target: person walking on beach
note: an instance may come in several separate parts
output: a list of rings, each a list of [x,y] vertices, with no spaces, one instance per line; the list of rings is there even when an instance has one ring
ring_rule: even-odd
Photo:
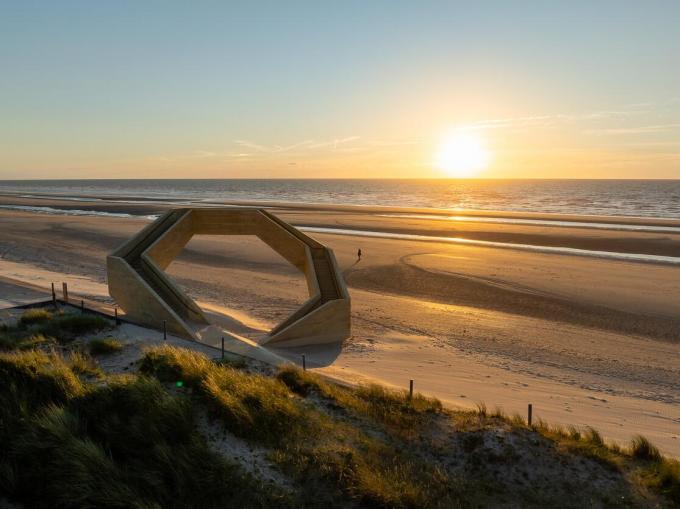
[[[357,257],[359,262],[361,260],[362,252],[360,248],[359,248],[357,252]]]

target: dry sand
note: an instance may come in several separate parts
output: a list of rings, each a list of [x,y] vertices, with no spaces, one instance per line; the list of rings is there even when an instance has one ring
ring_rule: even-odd
[[[454,405],[473,406],[478,402],[525,414],[527,402],[534,404],[534,416],[558,423],[594,426],[610,439],[625,441],[638,432],[650,437],[665,453],[680,456],[680,266],[659,265],[431,242],[360,238],[347,235],[313,234],[334,249],[345,274],[353,300],[353,336],[339,352],[305,350],[309,363],[324,373],[350,381],[374,380],[404,388],[414,378],[416,389]],[[220,238],[196,237],[169,271],[192,295],[215,310],[227,310],[239,335],[255,335],[283,318],[305,299],[304,279],[257,240],[249,237]],[[68,280],[71,291],[106,302],[105,254],[147,223],[135,218],[61,216],[0,210],[0,275],[41,285]],[[629,232],[548,227],[385,217],[370,210],[345,209],[316,211],[308,209],[275,211],[293,224],[436,235],[454,235],[514,242],[680,256],[680,235],[669,233]],[[143,206],[134,213],[157,213],[161,205]],[[0,293],[0,303],[12,302],[11,296]],[[365,256],[357,263],[356,249],[361,248]],[[293,359],[303,352],[287,352]],[[64,203],[50,200],[50,207]],[[98,203],[99,210],[113,211]]]

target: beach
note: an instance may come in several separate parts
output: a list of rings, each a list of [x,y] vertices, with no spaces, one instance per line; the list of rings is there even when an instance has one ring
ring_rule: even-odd
[[[479,403],[524,415],[530,402],[536,418],[558,424],[596,427],[608,439],[622,442],[642,433],[669,455],[680,456],[680,220],[499,212],[471,213],[396,207],[268,204],[268,209],[334,250],[352,296],[353,335],[339,351],[285,351],[292,360],[305,353],[309,367],[349,383],[375,381],[406,389],[412,379],[416,389],[454,406],[473,407]],[[105,256],[169,206],[161,201],[72,201],[56,198],[1,196],[0,201],[0,276],[48,288],[51,282],[68,281],[71,292],[109,304],[106,285]],[[228,315],[235,333],[254,336],[283,319],[307,298],[303,276],[254,237],[195,237],[169,269],[169,274],[206,308]],[[0,295],[5,305],[12,300]]]

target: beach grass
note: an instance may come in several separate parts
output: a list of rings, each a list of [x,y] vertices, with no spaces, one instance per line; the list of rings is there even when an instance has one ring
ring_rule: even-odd
[[[40,308],[38,309],[31,309],[27,311],[22,314],[18,321],[19,325],[23,327],[27,327],[36,324],[41,324],[46,322],[52,319],[53,313],[45,309]]]
[[[125,345],[118,339],[113,337],[107,337],[105,338],[96,338],[89,341],[88,346],[89,350],[92,355],[103,355],[115,353],[121,351]]]
[[[226,501],[244,507],[293,507],[290,496],[275,487],[267,486],[246,472],[234,461],[228,461],[210,449],[202,436],[197,432],[193,407],[187,398],[171,394],[157,380],[142,376],[108,377],[105,384],[87,384],[80,379],[84,365],[89,366],[82,356],[73,355],[68,358],[36,351],[0,354],[0,377],[12,390],[0,392],[2,428],[0,438],[0,492],[31,507],[221,507]]]
[[[96,356],[119,350],[120,342],[110,337],[86,342],[61,343],[64,353],[42,349],[38,339],[34,347],[0,353],[0,377],[6,386],[0,398],[0,495],[31,507],[133,506],[138,507],[222,507],[225,500],[243,507],[338,507],[427,508],[472,507],[518,503],[525,507],[642,506],[670,507],[680,503],[680,463],[664,457],[645,437],[636,437],[627,448],[608,443],[595,429],[555,426],[539,420],[530,427],[520,415],[508,416],[499,408],[490,410],[481,402],[475,411],[447,410],[438,400],[374,384],[346,386],[288,364],[273,372],[259,372],[248,363],[216,362],[195,351],[166,345],[150,347],[144,352],[136,371],[126,375],[107,374],[99,367]],[[209,438],[225,434],[245,443],[250,450],[259,449],[280,481],[266,481],[244,468],[239,459],[212,447]],[[35,331],[60,318],[34,319],[10,332],[29,338],[45,338]],[[209,431],[198,425],[206,415]],[[108,325],[90,321],[88,327]]]
[[[337,496],[359,503],[380,507],[445,507],[449,504],[459,504],[461,490],[451,490],[457,483],[435,467],[415,458],[405,456],[390,442],[373,436],[296,395],[279,377],[269,377],[239,371],[231,367],[211,362],[203,355],[170,346],[149,348],[141,364],[140,371],[168,383],[182,382],[193,389],[221,423],[232,433],[272,449],[270,456],[279,468],[297,481],[305,496],[316,497],[323,492],[330,502]],[[314,377],[300,378],[300,382],[319,383]],[[366,397],[377,397],[377,393],[369,392]],[[391,403],[401,400],[382,397]],[[355,404],[362,398],[357,396]]]
[[[90,314],[55,312],[44,309],[29,309],[20,316],[16,324],[11,326],[4,323],[0,331],[0,350],[24,349],[58,344],[67,344],[82,335],[101,331],[109,328],[113,325],[109,320],[97,315]]]
[[[552,425],[540,419],[531,429],[550,439],[559,450],[595,460],[610,469],[624,473],[636,487],[648,489],[667,498],[673,506],[680,503],[680,461],[664,457],[660,452],[646,437],[639,435],[633,438],[627,447],[611,442],[606,441],[598,431],[591,427],[583,429],[573,426],[566,427],[557,425]],[[500,418],[521,426],[525,423],[521,417],[508,418],[501,414]]]
[[[294,392],[305,397],[313,393],[320,396],[333,405],[355,415],[367,418],[386,427],[389,431],[406,436],[419,431],[419,425],[423,424],[429,417],[442,411],[442,404],[436,398],[428,398],[416,392],[411,398],[407,390],[400,391],[390,390],[378,384],[362,385],[356,388],[351,388],[327,381],[317,375],[300,369],[292,365],[288,365],[279,369],[277,377]]]

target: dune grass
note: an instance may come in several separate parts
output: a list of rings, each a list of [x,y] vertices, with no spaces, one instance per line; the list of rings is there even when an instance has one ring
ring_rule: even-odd
[[[302,384],[322,384],[316,378],[286,371],[288,376],[270,377],[242,372],[230,366],[213,363],[201,354],[169,346],[148,349],[140,366],[140,371],[167,383],[182,381],[184,386],[191,388],[228,430],[236,435],[271,448],[271,459],[285,472],[297,480],[306,497],[327,499],[325,503],[335,506],[334,499],[340,497],[350,501],[376,507],[454,507],[460,504],[464,485],[436,468],[401,452],[393,443],[368,434],[360,428],[323,412],[299,396]],[[367,401],[373,401],[396,412],[405,407],[404,396],[384,393],[372,388],[353,399],[339,387],[336,399],[369,414]],[[299,381],[295,393],[282,379]],[[372,415],[384,416],[386,412],[378,410]],[[334,390],[330,386],[325,389],[329,394]]]
[[[80,351],[73,351],[68,354],[68,363],[72,371],[78,375],[89,377],[100,378],[105,376],[103,371],[98,366],[92,357],[87,353]]]
[[[15,326],[4,325],[0,330],[0,350],[26,349],[54,345],[55,343],[66,344],[82,335],[105,330],[113,325],[110,321],[98,315],[87,314],[54,312],[44,309],[29,309],[20,316]]]
[[[53,313],[45,309],[30,309],[25,312],[21,316],[18,321],[19,326],[23,327],[27,327],[36,324],[41,324],[46,322],[52,319]]]
[[[644,506],[647,500],[662,507],[680,505],[680,463],[663,457],[647,439],[637,436],[627,448],[608,443],[596,430],[551,426],[541,420],[529,428],[521,416],[507,417],[499,408],[491,411],[482,403],[476,411],[447,411],[436,399],[376,385],[346,387],[292,366],[281,367],[273,377],[252,372],[246,363],[216,362],[197,352],[165,345],[146,349],[137,373],[113,376],[102,373],[94,356],[117,350],[121,343],[111,337],[84,343],[62,339],[78,337],[76,331],[109,326],[109,322],[52,315],[48,318],[28,317],[26,323],[0,329],[0,338],[11,336],[13,350],[0,353],[0,495],[32,507],[227,507],[327,507],[439,508],[518,504],[529,507]],[[197,424],[206,411],[216,429],[220,427],[254,447],[267,450],[267,460],[290,482],[282,486],[263,482],[208,445]],[[569,482],[569,468],[587,468],[587,476],[576,492]],[[59,328],[58,353],[44,348],[44,341],[57,341],[43,332],[49,327]],[[539,464],[553,465],[525,485]]]
[[[432,416],[441,413],[443,408],[441,402],[433,398],[428,398],[418,393],[410,397],[407,390],[400,391],[390,390],[378,384],[362,385],[355,389],[328,382],[317,375],[302,370],[290,364],[279,369],[277,377],[295,393],[305,397],[311,394],[317,394],[334,405],[356,416],[365,417],[387,428],[387,430],[405,437],[417,435],[420,427]]]
[[[53,345],[57,342],[53,338],[47,337],[40,333],[31,334],[17,333],[10,330],[3,331],[0,331],[0,351],[5,350],[24,350]]]
[[[531,429],[550,439],[559,450],[592,459],[613,470],[621,472],[630,478],[634,485],[665,497],[674,505],[680,505],[680,461],[664,457],[656,447],[646,438],[639,435],[633,438],[627,448],[614,443],[607,442],[598,431],[589,426],[582,430],[574,426],[566,427],[555,425],[539,420]],[[496,417],[520,426],[524,426],[524,420],[518,416],[509,419],[500,411]]]
[[[111,327],[112,323],[108,320],[98,315],[89,314],[67,313],[52,316],[51,320],[38,324],[37,331],[47,336],[51,336],[62,342],[68,342],[81,335],[97,332]]]
[[[89,350],[92,355],[103,355],[115,353],[121,351],[123,348],[123,343],[119,340],[113,337],[109,337],[105,338],[101,338],[93,339],[89,341],[88,346]]]
[[[228,505],[243,507],[292,507],[296,505],[289,495],[273,486],[267,486],[211,450],[197,430],[192,404],[187,398],[169,393],[157,380],[141,376],[109,377],[106,384],[86,385],[76,372],[81,370],[82,357],[63,358],[59,355],[35,351],[0,354],[0,377],[6,385],[0,396],[0,492],[31,507],[221,507]]]
[[[285,386],[274,378],[258,375],[252,375],[234,368],[229,365],[217,365],[203,355],[187,350],[174,347],[163,346],[149,349],[142,360],[140,372],[155,376],[161,381],[175,383],[181,381],[183,386],[197,390],[210,410],[225,422],[229,430],[238,436],[256,439],[262,442],[277,444],[285,433],[295,434],[307,421],[319,416],[306,415],[303,409],[288,397],[289,392]]]

